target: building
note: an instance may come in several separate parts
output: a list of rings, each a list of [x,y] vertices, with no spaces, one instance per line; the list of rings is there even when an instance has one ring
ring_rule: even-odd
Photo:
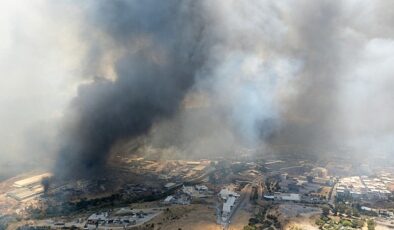
[[[290,193],[274,193],[274,198],[275,200],[284,201],[293,201],[297,202],[301,201],[301,196],[300,194]]]
[[[44,189],[42,184],[42,180],[45,178],[51,177],[53,175],[50,173],[45,173],[38,175],[27,178],[20,180],[14,182],[13,187],[16,188],[12,190],[7,193],[8,196],[13,198],[17,200],[18,201],[26,201],[32,199],[33,199],[44,193]]]
[[[7,193],[8,196],[13,198],[17,200],[18,201],[26,201],[34,198],[44,193],[44,189],[42,185],[34,185],[36,186],[25,188],[21,188],[15,189]]]
[[[202,165],[198,165],[196,166],[191,170],[197,171],[201,171],[206,170],[204,169],[208,166]]]
[[[177,185],[175,183],[169,182],[171,183],[167,183],[163,186],[167,189],[170,189],[175,187]]]
[[[189,196],[199,198],[204,198],[208,196],[208,189],[207,187],[203,185],[189,186],[184,186],[183,184],[182,189],[182,191],[183,193],[188,195]]]
[[[227,200],[230,197],[234,197],[238,198],[240,195],[238,193],[228,190],[230,189],[224,188],[226,189],[222,189],[219,193],[219,195],[223,200]]]
[[[236,204],[237,200],[240,195],[237,193],[227,188],[225,188],[221,190],[218,195],[224,200],[222,211],[222,220],[223,222],[227,221],[230,216],[231,216],[231,212],[232,212]]]
[[[196,190],[202,192],[203,191],[204,192],[208,191],[208,187],[204,185],[196,185],[195,188]]]
[[[170,195],[171,196],[167,196],[164,201],[164,203],[168,204],[173,202],[174,201],[174,197]]]
[[[101,213],[95,213],[91,215],[88,217],[88,221],[93,221],[106,220],[108,217],[108,212],[103,212]]]
[[[265,195],[263,196],[265,200],[275,200],[275,196],[271,195]]]
[[[327,178],[323,178],[317,177],[319,178],[313,178],[312,182],[316,184],[325,185],[332,186],[334,184],[334,180],[330,178],[326,177]]]
[[[377,178],[370,178],[366,176],[359,177],[356,176],[352,177],[348,177],[340,179],[336,188],[336,197],[344,197],[349,196],[354,199],[380,200],[384,200],[388,198],[391,193],[388,189],[388,184],[385,184],[381,179]]]
[[[14,182],[13,187],[19,188],[33,186],[37,184],[41,184],[41,181],[45,178],[51,177],[53,175],[50,173],[46,173],[38,175]]]
[[[288,173],[282,173],[281,176],[281,180],[283,181],[287,180],[288,176]]]
[[[223,215],[228,216],[231,212],[234,206],[236,201],[236,197],[229,197],[223,205]]]
[[[232,211],[233,211],[236,204],[236,202],[237,198],[233,196],[229,196],[225,203],[223,203],[222,214],[222,221],[225,222],[226,222],[231,215]]]
[[[326,169],[322,167],[315,167],[317,168],[313,168],[311,172],[311,173],[314,177],[325,178],[328,176],[328,172],[327,169]]]

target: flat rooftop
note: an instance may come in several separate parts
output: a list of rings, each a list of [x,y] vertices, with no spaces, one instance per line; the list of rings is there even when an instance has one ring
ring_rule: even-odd
[[[42,179],[46,177],[50,177],[53,175],[50,173],[45,173],[43,174],[42,174],[30,177],[22,180],[17,180],[19,181],[14,182],[13,186],[16,187],[24,187],[38,183],[41,183]]]

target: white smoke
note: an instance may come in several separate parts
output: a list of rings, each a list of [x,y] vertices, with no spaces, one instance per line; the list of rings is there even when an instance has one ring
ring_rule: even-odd
[[[75,94],[77,84],[81,82],[79,73],[85,47],[81,41],[78,32],[78,22],[73,21],[77,16],[71,12],[66,18],[69,8],[65,7],[62,12],[54,12],[48,1],[20,1],[5,1],[1,3],[0,12],[0,36],[3,40],[0,44],[0,68],[1,72],[0,83],[0,164],[11,162],[34,162],[40,164],[45,163],[48,155],[53,157],[53,144],[55,140],[57,126],[63,112],[69,101]]]

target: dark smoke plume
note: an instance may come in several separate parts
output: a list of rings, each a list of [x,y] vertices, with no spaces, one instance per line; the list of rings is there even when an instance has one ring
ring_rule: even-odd
[[[300,0],[296,1],[284,0],[113,0],[23,1],[4,1],[1,8],[0,37],[0,69],[2,73],[0,80],[0,178],[6,178],[17,172],[31,168],[52,166],[54,153],[58,153],[54,170],[57,176],[74,177],[93,176],[105,170],[112,146],[129,141],[136,137],[145,143],[140,152],[156,156],[160,151],[175,152],[182,157],[237,156],[239,151],[266,153],[297,152],[301,154],[311,152],[318,157],[345,149],[339,153],[360,158],[381,155],[391,159],[394,152],[394,27],[393,0]]]
[[[88,18],[95,33],[103,37],[107,43],[114,45],[110,50],[115,51],[117,56],[113,62],[116,79],[107,79],[103,77],[97,77],[93,82],[79,86],[78,95],[72,102],[66,118],[70,120],[66,125],[65,140],[56,167],[58,176],[93,176],[103,172],[112,145],[118,140],[135,137],[148,131],[154,122],[173,115],[177,110],[187,90],[193,84],[196,71],[203,61],[204,55],[204,49],[201,35],[204,29],[196,13],[198,6],[192,2],[168,1],[163,2],[155,1],[105,1],[93,3],[93,9],[89,9]],[[90,69],[108,49],[101,49],[100,44],[95,44],[92,54]]]
[[[42,177],[41,184],[43,186],[44,194],[48,194],[46,193],[48,192],[51,180],[51,178],[49,177],[44,177],[43,179]]]
[[[233,154],[239,149],[259,149],[260,153],[271,151],[278,153],[286,151],[318,154],[335,151],[341,146],[351,147],[350,152],[357,154],[367,146],[370,152],[392,152],[394,119],[393,102],[392,54],[394,49],[391,8],[387,0],[370,3],[366,0],[357,1],[301,0],[296,2],[266,0],[244,1],[231,0],[225,1],[184,1],[176,0],[160,1],[156,0],[130,1],[115,0],[111,1],[90,1],[74,4],[82,16],[80,24],[83,39],[88,48],[88,58],[83,62],[86,83],[82,84],[65,115],[63,141],[55,169],[58,176],[96,176],[105,169],[111,148],[117,142],[142,136],[147,137],[146,146],[155,154],[156,148],[181,149],[183,156],[207,156]],[[374,109],[366,110],[364,103]]]

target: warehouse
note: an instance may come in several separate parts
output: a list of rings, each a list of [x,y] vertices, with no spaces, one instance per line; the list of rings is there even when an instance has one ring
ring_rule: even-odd
[[[53,175],[50,173],[46,173],[42,174],[30,177],[22,180],[17,180],[19,181],[14,182],[13,186],[17,188],[26,187],[32,186],[37,184],[41,184],[42,179],[45,178],[50,177]]]

